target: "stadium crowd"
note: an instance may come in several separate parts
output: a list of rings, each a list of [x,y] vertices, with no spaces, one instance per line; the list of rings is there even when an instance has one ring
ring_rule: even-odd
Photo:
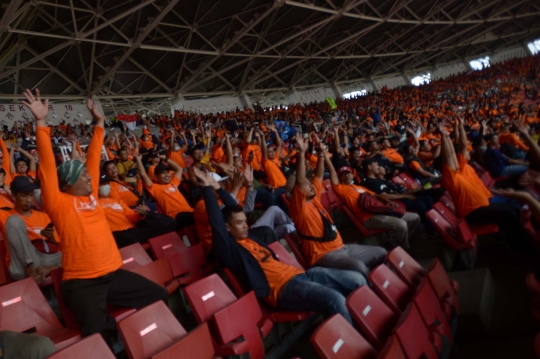
[[[5,126],[0,141],[0,230],[7,246],[4,260],[13,281],[30,277],[41,285],[55,268],[63,267],[62,299],[73,312],[84,336],[100,332],[109,343],[117,324],[107,313],[107,304],[138,309],[159,300],[167,301],[167,290],[140,275],[121,269],[123,263],[118,249],[172,231],[180,231],[201,244],[208,260],[231,271],[245,286],[270,305],[283,310],[317,312],[329,317],[337,313],[352,322],[344,300],[352,291],[366,284],[370,271],[385,261],[387,251],[397,246],[414,248],[417,233],[439,241],[441,236],[425,214],[448,192],[458,215],[470,225],[497,224],[513,252],[538,259],[534,232],[540,227],[540,146],[540,56],[516,59],[415,87],[387,89],[355,98],[336,100],[336,109],[326,102],[203,114],[180,111],[150,118],[137,113],[126,117],[138,125],[130,130],[126,121],[107,121],[90,99],[87,105],[95,120],[91,125],[47,124],[48,100],[40,98],[39,90],[26,90],[24,104],[32,113],[34,121],[18,122],[10,129]],[[378,234],[378,246],[363,245],[363,236],[343,240],[330,208],[321,197],[333,191],[365,233]],[[281,262],[268,245],[285,237],[299,249],[306,271]],[[526,280],[530,288],[540,294],[540,271],[536,268]],[[480,179],[478,169],[486,171],[498,182],[492,189]],[[393,180],[403,173],[413,178],[413,184]],[[62,158],[62,148],[69,148],[69,159]]]

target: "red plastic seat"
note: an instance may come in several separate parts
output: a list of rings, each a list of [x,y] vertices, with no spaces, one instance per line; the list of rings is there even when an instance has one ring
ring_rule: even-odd
[[[284,239],[285,239],[289,247],[294,254],[296,258],[296,259],[301,266],[305,268],[306,267],[306,263],[302,253],[299,241],[300,241],[299,237],[295,234],[287,234]]]
[[[415,189],[419,187],[419,185],[413,177],[406,173],[402,173],[399,175],[407,187],[412,188],[410,189]]]
[[[375,235],[381,233],[388,232],[388,230],[384,229],[369,229],[365,228],[361,222],[357,219],[352,211],[345,206],[342,207],[344,212],[349,218],[352,221],[355,226],[361,233],[363,237],[367,237]]]
[[[54,292],[58,302],[62,315],[66,327],[77,330],[81,329],[80,328],[72,311],[63,302],[60,289],[62,280],[63,270],[62,268],[57,268],[51,272],[52,283]],[[108,305],[107,308],[108,315],[114,318],[116,322],[117,322],[134,313],[137,310],[133,308],[124,308],[111,305]]]
[[[134,359],[147,359],[169,348],[181,339],[186,335],[186,331],[171,312],[165,303],[160,300],[139,310],[135,313],[119,322],[118,326],[120,334],[129,358]]]
[[[311,342],[322,359],[376,359],[376,352],[373,348],[340,314],[336,314],[323,322],[314,332],[311,338]]]
[[[183,249],[187,248],[181,237],[175,232],[172,232],[156,237],[150,239],[149,242],[154,258],[159,259],[164,258],[170,255]]]
[[[169,262],[173,275],[181,285],[188,285],[204,277],[203,268],[207,263],[202,247],[199,243],[195,245],[182,249],[168,257]]]
[[[135,268],[131,271],[140,275],[166,288],[169,295],[178,289],[180,284],[177,279],[174,278],[168,258],[162,258],[157,260],[146,265]]]
[[[356,290],[347,297],[347,306],[352,317],[375,349],[380,350],[390,335],[399,317],[367,286],[362,286]]]
[[[395,335],[392,335],[387,341],[385,345],[377,357],[377,359],[409,359],[405,355],[398,340]]]
[[[440,196],[439,202],[443,203],[445,206],[447,208],[453,213],[455,214],[456,212],[455,206],[452,200],[449,196],[445,194],[441,198]]]
[[[399,176],[397,176],[392,178],[392,182],[393,182],[400,185],[405,186],[406,186],[406,184],[404,180]]]
[[[455,318],[459,312],[459,303],[457,295],[459,291],[459,282],[449,279],[442,265],[438,259],[431,266],[427,273],[427,277],[429,280],[432,287],[440,300],[441,306],[448,319]]]
[[[200,242],[195,225],[190,225],[192,226],[184,227],[181,231],[181,233],[186,236],[191,246],[193,246],[199,243]],[[182,235],[180,235],[180,238],[182,238]]]
[[[449,209],[443,202],[436,202],[433,207],[435,209],[452,224],[457,227],[460,221],[454,212]],[[473,225],[469,226],[471,231],[478,236],[493,234],[499,232],[499,226],[494,223],[493,224],[477,225]]]
[[[408,254],[404,249],[400,247],[396,247],[390,251],[387,255],[387,260],[391,267],[397,274],[400,278],[412,288],[414,288],[420,284],[421,280],[425,277],[426,273],[425,269]]]
[[[204,323],[192,331],[178,342],[171,347],[152,357],[152,359],[209,359],[213,358],[214,352],[212,341],[207,323]]]
[[[282,322],[288,322],[301,321],[309,318],[312,314],[311,312],[307,312],[301,311],[302,312],[290,311],[281,311],[274,308],[270,306],[264,301],[259,301],[262,310],[264,314],[271,318],[275,322],[281,323]],[[238,296],[243,296],[247,292],[243,286],[233,273],[225,267],[224,273],[230,281],[231,285]]]
[[[414,303],[411,303],[404,312],[396,327],[395,334],[407,358],[413,358],[438,359],[438,355],[430,340],[429,332],[422,319]]]
[[[63,327],[49,305],[33,278],[26,278],[26,279],[5,285],[0,288],[0,330],[10,330],[18,332],[23,332],[35,328],[37,334],[50,338],[58,349],[62,349],[81,340],[81,336],[79,331]]]
[[[130,245],[119,249],[123,262],[122,269],[130,271],[141,266],[149,264],[153,261],[144,249],[141,244],[137,243]]]
[[[430,333],[430,340],[440,354],[443,349],[449,350],[453,340],[452,335],[452,331],[445,315],[441,308],[439,299],[430,284],[428,280],[424,280],[419,286],[413,300],[424,322]],[[446,347],[443,343],[443,337],[446,337]]]
[[[116,357],[111,351],[101,335],[99,334],[94,334],[85,338],[80,341],[61,350],[46,358],[49,359],[93,359],[97,358],[102,359],[115,359]]]
[[[470,249],[476,250],[477,239],[470,231],[465,221],[463,220],[459,223],[459,227],[456,227],[440,214],[435,208],[426,213],[426,216],[430,221],[434,228],[440,235],[446,243],[451,249],[459,251]],[[460,235],[462,231],[466,236]]]
[[[301,270],[305,270],[305,268],[286,250],[281,243],[276,241],[267,246],[272,250],[279,260],[281,262],[297,268]]]
[[[186,287],[185,292],[188,302],[198,323],[211,322],[211,332],[217,336],[217,330],[211,321],[216,313],[237,301],[237,298],[226,285],[217,274],[213,274]],[[248,346],[246,342],[231,343],[219,344],[214,340],[214,347],[217,355],[226,356],[237,355],[248,352]],[[262,336],[266,337],[270,332],[273,326],[272,318],[264,317],[259,318],[257,326]]]
[[[385,265],[381,264],[372,271],[369,276],[369,280],[372,284],[374,290],[382,299],[396,314],[400,314],[404,310],[411,300],[413,294],[408,286],[395,274]]]
[[[5,240],[1,239],[0,242],[0,286],[11,282],[11,278],[8,271],[7,264],[5,260],[7,251],[6,243]]]

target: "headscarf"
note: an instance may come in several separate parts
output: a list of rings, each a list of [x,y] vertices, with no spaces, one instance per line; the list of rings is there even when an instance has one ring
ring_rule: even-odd
[[[71,160],[61,164],[57,168],[58,179],[59,179],[60,190],[63,191],[70,187],[74,185],[78,179],[85,165],[81,161],[77,160]]]

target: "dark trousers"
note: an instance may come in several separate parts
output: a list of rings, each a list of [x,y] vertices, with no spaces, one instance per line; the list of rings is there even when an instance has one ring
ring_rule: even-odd
[[[167,216],[158,214],[148,213],[146,218],[138,222],[134,228],[121,231],[112,232],[114,238],[119,248],[121,248],[136,243],[147,243],[149,239],[171,232],[175,231],[178,223],[173,219]]]
[[[175,219],[177,224],[176,230],[180,230],[186,227],[188,227],[195,224],[194,215],[192,212],[181,212],[179,213],[178,213]]]
[[[123,307],[139,309],[162,299],[167,304],[167,292],[165,288],[137,274],[121,269],[100,277],[89,279],[75,279],[63,281],[61,285],[61,293],[63,301],[73,312],[81,329],[82,336],[85,337],[95,333],[100,333],[109,344],[111,336],[116,334],[116,321],[107,314],[107,303]]]
[[[534,247],[529,239],[527,234],[520,222],[519,212],[513,205],[505,203],[491,203],[487,206],[478,208],[468,214],[465,218],[469,225],[497,224],[501,230],[503,232],[508,243],[513,249],[525,253],[531,253],[531,251],[535,251]]]
[[[430,209],[432,209],[434,203],[433,199],[429,196],[416,196],[416,199],[403,198],[398,201],[402,202],[405,206],[407,211],[410,212],[416,212],[420,217],[424,225],[428,231],[432,231],[432,227],[430,222],[425,215]]]
[[[444,188],[440,187],[441,188],[436,188],[422,189],[418,191],[413,193],[413,195],[417,197],[424,196],[428,196],[432,198],[434,203],[438,201],[444,195],[446,190]]]

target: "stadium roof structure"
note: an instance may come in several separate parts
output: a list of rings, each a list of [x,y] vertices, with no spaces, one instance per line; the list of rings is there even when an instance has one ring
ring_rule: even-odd
[[[0,99],[20,99],[23,89],[39,87],[43,94],[55,99],[74,100],[93,95],[106,100],[154,104],[168,103],[179,96],[198,97],[232,94],[258,94],[364,81],[391,74],[401,74],[454,61],[462,61],[536,38],[540,35],[540,2],[536,0],[177,0],[6,0],[0,7]]]

